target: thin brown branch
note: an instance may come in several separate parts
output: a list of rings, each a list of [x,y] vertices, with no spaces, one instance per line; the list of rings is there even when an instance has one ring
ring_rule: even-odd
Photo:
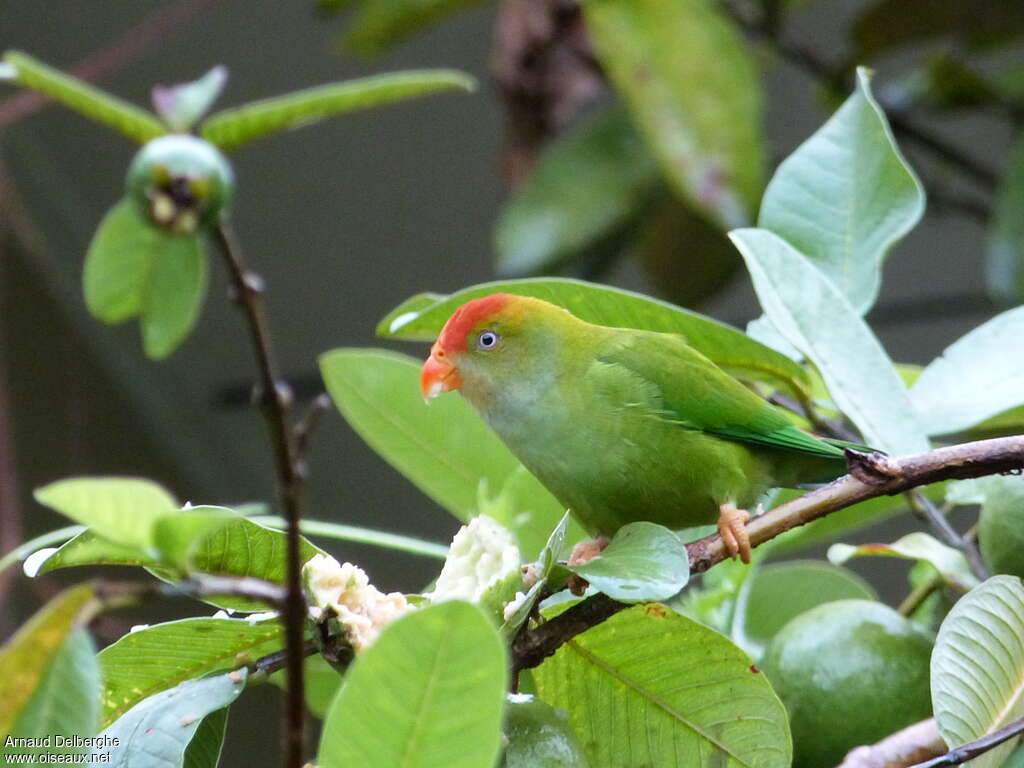
[[[301,586],[300,531],[302,493],[304,489],[304,472],[299,455],[296,435],[289,426],[288,413],[292,400],[290,390],[279,376],[274,356],[263,297],[263,280],[249,270],[228,223],[223,220],[215,230],[215,239],[232,282],[234,296],[245,316],[259,373],[258,398],[265,416],[274,453],[279,497],[287,525],[286,578],[287,601],[282,612],[285,626],[287,683],[285,706],[284,752],[286,768],[300,768],[303,764],[305,707],[304,693],[303,635],[307,609]]]
[[[273,608],[283,611],[287,604],[287,591],[278,584],[253,577],[236,577],[209,575],[198,575],[179,582],[144,581],[122,582],[94,581],[95,592],[99,601],[109,607],[117,607],[128,604],[133,604],[146,597],[154,596],[172,598],[186,597],[191,598],[228,597],[239,597],[267,604]]]
[[[960,534],[951,524],[945,514],[934,505],[931,500],[917,491],[906,494],[912,510],[918,514],[927,521],[934,532],[949,545],[961,551],[964,555],[973,573],[979,580],[983,581],[992,576],[983,560],[976,544],[970,537]]]
[[[303,417],[295,427],[294,431],[296,456],[299,461],[304,462],[310,437],[326,413],[330,411],[332,404],[330,396],[326,393],[319,393],[309,405]]]
[[[916,764],[912,768],[941,768],[963,764],[987,752],[1024,732],[1024,718],[1021,718],[1000,729],[977,740],[951,750],[945,754],[930,760]]]
[[[1024,435],[961,444],[897,458],[874,454],[848,453],[850,473],[821,488],[771,510],[752,520],[747,527],[752,546],[758,546],[789,530],[871,498],[897,494],[942,480],[963,479],[1014,471],[1024,468]],[[512,668],[516,671],[537,666],[567,641],[628,606],[600,594],[582,601],[558,616],[520,635],[512,646]],[[687,544],[691,574],[702,573],[725,559],[727,555],[721,537],[716,534]]]
[[[934,719],[929,718],[899,731],[872,745],[858,747],[848,753],[839,768],[905,768],[926,759],[942,754],[945,750],[946,746],[939,733]]]

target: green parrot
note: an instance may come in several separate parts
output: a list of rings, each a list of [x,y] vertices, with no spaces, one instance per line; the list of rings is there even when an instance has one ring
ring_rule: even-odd
[[[510,449],[597,540],[596,551],[625,523],[648,520],[675,529],[716,522],[728,551],[749,563],[750,546],[746,528],[750,508],[771,487],[791,487],[831,479],[846,472],[843,445],[814,437],[793,425],[787,417],[674,334],[600,326],[582,321],[563,308],[532,297],[496,293],[464,304],[447,321],[421,371],[421,391],[426,399],[458,389]]]

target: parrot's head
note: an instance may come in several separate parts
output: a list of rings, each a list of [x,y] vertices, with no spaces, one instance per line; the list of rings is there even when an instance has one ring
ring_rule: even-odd
[[[422,369],[420,385],[425,400],[456,388],[479,407],[484,401],[515,385],[538,381],[542,370],[550,367],[552,356],[556,354],[564,319],[573,319],[567,310],[536,298],[507,294],[493,294],[467,302],[457,309],[445,324]]]

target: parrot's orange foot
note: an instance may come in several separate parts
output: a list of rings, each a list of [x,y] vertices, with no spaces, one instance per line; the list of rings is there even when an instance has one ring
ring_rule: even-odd
[[[567,562],[569,566],[581,565],[585,564],[601,553],[609,544],[610,538],[602,535],[592,539],[581,541],[575,545]],[[586,590],[588,584],[586,580],[575,574],[571,574],[566,587],[576,596],[582,596]]]
[[[743,563],[749,564],[751,559],[751,550],[749,537],[745,524],[752,518],[747,510],[737,508],[734,504],[728,503],[720,505],[720,514],[717,525],[719,534],[730,557],[735,557],[738,553]]]

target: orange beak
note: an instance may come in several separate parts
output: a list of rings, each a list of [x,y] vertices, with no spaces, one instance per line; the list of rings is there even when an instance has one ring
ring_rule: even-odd
[[[462,380],[456,367],[450,362],[446,353],[436,342],[432,347],[430,356],[423,365],[420,381],[421,393],[426,401],[442,393],[457,389],[462,386]]]

